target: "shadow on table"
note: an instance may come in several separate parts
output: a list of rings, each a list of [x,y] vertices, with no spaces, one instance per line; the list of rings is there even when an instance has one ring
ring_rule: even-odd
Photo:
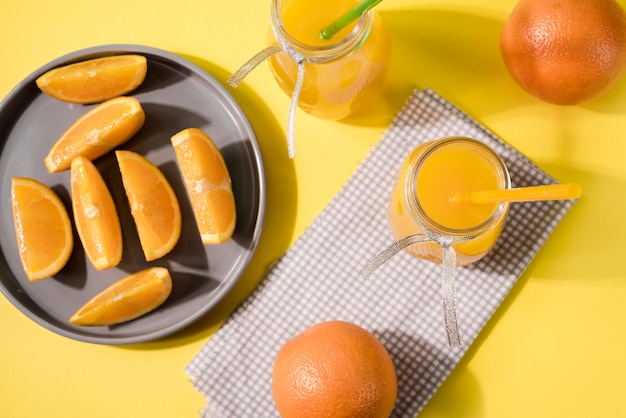
[[[440,385],[445,381],[449,390],[453,390],[455,402],[436,403],[428,408],[436,414],[430,416],[445,417],[480,417],[482,412],[478,385],[475,379],[467,369],[463,369],[462,373],[454,372],[448,377],[447,373],[455,366],[453,358],[418,336],[411,335],[391,330],[373,331],[376,337],[383,342],[393,360],[397,375],[398,387],[398,393],[392,417],[408,417],[410,412],[416,410],[421,411],[427,405],[433,404],[432,399]]]
[[[609,176],[559,165],[541,164],[546,171],[562,182],[576,181],[582,186],[582,196],[558,227],[555,234],[549,238],[542,250],[550,253],[551,257],[543,257],[540,264],[531,263],[528,273],[546,280],[554,279],[563,280],[588,280],[592,279],[596,282],[606,279],[623,279],[623,269],[620,262],[615,262],[623,257],[624,232],[626,232],[626,219],[623,215],[626,211],[626,201],[622,196],[626,186],[626,179]]]
[[[372,107],[344,121],[354,125],[376,126],[389,123],[376,116],[382,114],[395,114],[400,111],[414,88],[430,88],[458,106],[473,109],[478,105],[485,107],[478,113],[487,113],[518,105],[520,101],[532,100],[514,86],[500,58],[499,45],[499,34],[504,22],[491,18],[452,10],[420,9],[381,10],[380,15],[392,40],[392,61],[383,100],[377,101]]]

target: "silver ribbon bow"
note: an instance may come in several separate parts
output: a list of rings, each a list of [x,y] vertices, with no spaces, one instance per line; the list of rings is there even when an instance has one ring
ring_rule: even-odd
[[[301,54],[281,37],[275,31],[275,36],[279,41],[279,45],[273,45],[266,48],[255,55],[237,70],[226,82],[235,89],[248,74],[262,62],[271,56],[281,51],[292,58],[298,67],[297,78],[292,95],[288,123],[288,154],[289,158],[295,158],[295,116],[298,103],[304,80],[305,70],[305,62],[312,64],[317,64],[334,59],[334,57],[324,56],[308,57]]]
[[[435,243],[440,245],[443,249],[442,270],[442,282],[441,293],[445,327],[447,335],[448,343],[451,347],[457,347],[461,345],[456,310],[456,293],[455,289],[456,273],[456,251],[451,247],[452,239],[433,232],[428,231],[427,234],[416,234],[405,237],[395,242],[388,247],[371,260],[360,272],[367,278],[379,267],[399,252],[410,245],[422,243]]]

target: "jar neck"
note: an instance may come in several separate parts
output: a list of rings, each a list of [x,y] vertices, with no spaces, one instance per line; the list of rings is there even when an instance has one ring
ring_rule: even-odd
[[[509,203],[503,202],[496,206],[490,216],[479,224],[466,228],[452,228],[435,221],[424,209],[417,192],[418,175],[423,164],[431,155],[445,147],[454,147],[461,146],[481,154],[493,167],[498,177],[498,188],[507,189],[511,188],[509,172],[503,160],[488,146],[477,140],[464,137],[450,137],[435,141],[425,147],[409,164],[406,174],[404,186],[405,202],[409,211],[413,217],[420,225],[425,230],[451,238],[455,241],[463,241],[473,239],[488,231],[495,226],[508,211]]]
[[[286,29],[282,20],[284,0],[272,0],[271,12],[270,16],[271,26],[274,35],[280,44],[285,44],[294,49],[300,54],[308,58],[323,57],[327,60],[334,59],[344,56],[356,49],[358,49],[368,36],[374,23],[374,11],[370,10],[360,16],[352,31],[349,34],[342,38],[333,39],[333,42],[323,45],[313,45],[302,42],[295,37]]]

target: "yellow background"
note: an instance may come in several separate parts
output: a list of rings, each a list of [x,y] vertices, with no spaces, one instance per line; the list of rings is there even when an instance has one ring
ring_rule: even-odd
[[[0,415],[4,417],[195,417],[205,401],[192,387],[183,369],[231,311],[257,284],[270,262],[283,253],[314,219],[380,137],[414,87],[430,87],[510,143],[562,182],[579,181],[585,193],[542,249],[460,363],[422,413],[421,417],[626,417],[625,403],[626,281],[623,250],[626,233],[626,78],[602,98],[581,106],[563,107],[543,103],[523,92],[508,75],[501,60],[497,37],[516,1],[510,0],[387,0],[377,6],[392,37],[395,51],[386,95],[365,115],[341,122],[320,121],[299,111],[297,122],[297,157],[292,162],[286,158],[285,137],[289,99],[277,88],[266,64],[255,70],[233,94],[248,115],[259,139],[267,169],[268,215],[259,250],[241,283],[220,307],[184,331],[160,341],[121,347],[86,344],[61,337],[34,323],[0,296]],[[66,53],[96,45],[119,43],[143,44],[177,53],[202,66],[222,83],[250,56],[263,48],[269,21],[269,0],[139,1],[0,0],[0,97],[5,97],[15,85],[37,68]]]

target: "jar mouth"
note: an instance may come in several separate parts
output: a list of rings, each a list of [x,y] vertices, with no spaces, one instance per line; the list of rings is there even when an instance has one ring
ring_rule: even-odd
[[[405,190],[417,190],[417,175],[424,161],[436,152],[451,145],[458,144],[477,151],[490,161],[498,175],[498,188],[503,189],[511,189],[509,170],[499,155],[491,148],[482,142],[475,139],[466,137],[455,136],[440,139],[427,148],[420,157],[409,166],[405,182]],[[506,201],[497,205],[487,219],[476,225],[466,228],[454,228],[443,225],[427,214],[419,200],[418,193],[409,194],[405,193],[406,204],[415,220],[419,219],[425,229],[457,240],[467,240],[472,239],[498,222],[508,210],[510,204]]]
[[[357,48],[366,38],[374,20],[374,11],[370,10],[362,14],[357,21],[353,29],[344,38],[339,38],[334,42],[321,45],[314,45],[303,42],[294,37],[285,27],[282,20],[283,4],[284,0],[273,0],[271,10],[271,26],[274,34],[279,42],[283,41],[300,53],[308,57],[314,57],[319,56],[330,57],[343,55],[348,51]]]

